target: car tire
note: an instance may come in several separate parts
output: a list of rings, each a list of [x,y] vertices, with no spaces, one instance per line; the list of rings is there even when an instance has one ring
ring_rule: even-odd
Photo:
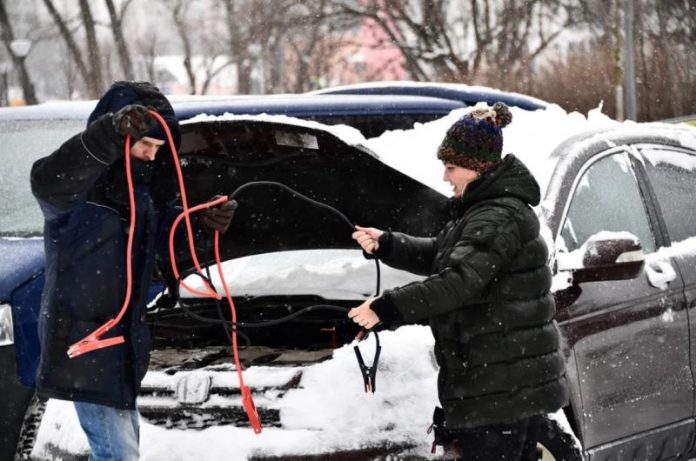
[[[14,345],[0,347],[0,461],[12,460],[15,456],[17,444],[25,416],[34,394],[34,390],[27,387],[20,383],[17,377],[16,364],[16,351]]]
[[[557,420],[547,417],[541,419],[537,435],[537,459],[540,461],[583,461],[584,457],[580,446],[574,434],[570,433]]]
[[[31,460],[31,453],[33,449],[41,422],[46,406],[46,402],[38,397],[34,394],[27,408],[19,435],[15,456],[15,461],[20,461]]]

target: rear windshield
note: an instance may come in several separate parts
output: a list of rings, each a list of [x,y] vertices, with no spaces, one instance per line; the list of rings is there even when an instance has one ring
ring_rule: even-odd
[[[0,237],[26,237],[43,235],[43,218],[38,205],[31,193],[29,176],[32,164],[38,159],[51,153],[70,137],[84,128],[84,121],[76,120],[19,120],[15,121],[1,121],[0,127]]]

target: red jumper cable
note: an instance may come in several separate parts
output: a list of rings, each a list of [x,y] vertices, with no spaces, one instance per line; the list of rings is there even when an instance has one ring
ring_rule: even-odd
[[[135,201],[131,169],[130,148],[130,134],[125,138],[125,160],[130,210],[130,221],[126,260],[126,292],[123,304],[117,316],[109,320],[84,338],[70,346],[68,353],[69,357],[73,358],[92,351],[124,343],[125,339],[121,336],[101,339],[103,335],[120,322],[128,309],[132,292],[132,248],[136,222],[135,211]],[[223,203],[229,199],[226,195],[215,200],[189,208],[184,182],[179,160],[170,130],[165,121],[157,112],[150,110],[150,112],[162,126],[166,134],[172,154],[182,201],[183,211],[175,220],[170,230],[169,239],[170,262],[175,276],[182,287],[195,294],[219,300],[223,297],[204,280],[207,291],[201,291],[190,287],[181,280],[175,259],[174,242],[175,230],[181,220],[185,219],[190,253],[197,273],[202,274],[202,270],[196,254],[190,217],[191,213]],[[239,381],[243,407],[255,433],[258,434],[262,432],[261,422],[249,388],[244,383],[238,351],[236,327],[236,309],[223,274],[219,248],[219,231],[214,232],[214,247],[217,270],[230,308],[233,325],[232,330],[232,352]]]

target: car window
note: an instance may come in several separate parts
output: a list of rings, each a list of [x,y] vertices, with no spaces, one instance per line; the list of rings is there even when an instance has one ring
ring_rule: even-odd
[[[673,243],[685,240],[696,235],[696,214],[693,210],[696,196],[696,153],[655,147],[642,149],[642,151],[647,160],[645,167],[653,189],[657,197],[670,238]]]
[[[43,217],[35,199],[31,193],[29,176],[32,164],[39,158],[49,154],[64,141],[84,127],[84,122],[77,120],[23,120],[19,121],[3,121],[0,125],[0,146],[2,146],[0,176],[0,236],[37,236],[43,233]]]
[[[641,194],[635,177],[625,153],[615,153],[595,162],[586,170],[578,183],[571,200],[569,209],[561,231],[561,236],[568,252],[578,249],[589,237],[602,231],[629,232],[639,238],[646,253],[654,252],[655,242]]]

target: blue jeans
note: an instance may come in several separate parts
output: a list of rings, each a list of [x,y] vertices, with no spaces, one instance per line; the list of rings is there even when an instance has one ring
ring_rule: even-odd
[[[137,410],[124,410],[97,404],[81,402],[74,402],[80,424],[87,437],[91,450],[90,461],[137,461],[139,457],[139,416]]]

